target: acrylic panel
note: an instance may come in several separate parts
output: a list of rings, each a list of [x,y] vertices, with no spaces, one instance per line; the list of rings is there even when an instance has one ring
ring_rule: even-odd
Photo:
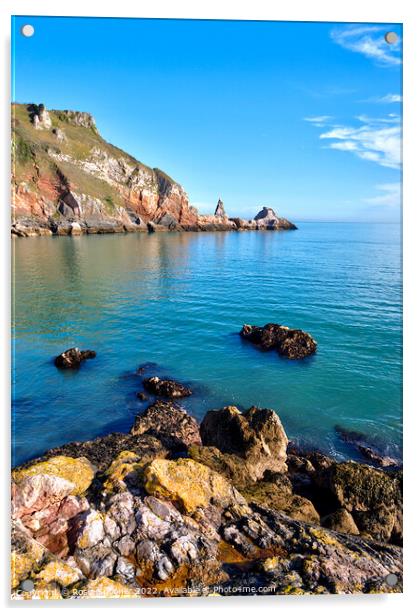
[[[402,319],[401,224],[402,24],[85,18],[17,16],[12,19],[12,244],[13,255],[12,494],[12,597],[48,599],[363,593],[402,592]]]

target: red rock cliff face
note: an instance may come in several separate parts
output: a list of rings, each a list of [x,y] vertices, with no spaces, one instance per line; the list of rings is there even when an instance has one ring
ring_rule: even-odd
[[[125,152],[105,141],[98,132],[94,119],[89,113],[64,110],[47,111],[43,105],[23,105],[13,104],[12,110],[12,234],[19,236],[60,234],[105,233],[132,231],[183,230],[198,231],[262,230],[295,229],[294,225],[285,219],[279,218],[271,208],[264,207],[254,220],[229,218],[220,199],[213,215],[202,216],[189,202],[188,195],[181,186],[160,169],[148,167]]]
[[[41,230],[45,233],[71,233],[73,229],[89,232],[101,232],[146,230],[152,222],[153,229],[178,229],[196,227],[198,222],[198,211],[189,204],[188,196],[181,186],[160,170],[148,167],[102,139],[90,114],[71,111],[47,111],[43,106],[31,105],[13,105],[12,144],[12,197],[13,227],[16,234],[26,235],[37,234]]]

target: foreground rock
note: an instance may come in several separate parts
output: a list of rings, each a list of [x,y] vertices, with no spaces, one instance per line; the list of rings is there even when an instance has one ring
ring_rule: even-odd
[[[281,355],[293,360],[298,359],[302,359],[315,353],[317,348],[317,343],[309,334],[301,330],[293,329],[277,324],[269,323],[262,327],[244,324],[240,333],[241,337],[249,341],[264,350],[276,350]]]
[[[158,401],[137,418],[130,434],[112,434],[82,443],[69,443],[13,471],[12,586],[15,598],[70,598],[166,596],[248,593],[247,587],[264,588],[267,594],[303,594],[395,592],[402,591],[402,550],[397,544],[401,538],[401,475],[350,462],[339,463],[317,452],[304,453],[290,447],[287,455],[287,437],[275,411],[253,407],[242,414],[235,406],[208,412],[199,429],[196,421],[174,403]],[[17,593],[25,580],[31,580],[35,590]],[[384,578],[390,573],[397,575],[397,585],[388,587]]]
[[[73,458],[62,456],[57,456],[12,473],[13,482],[12,489],[12,515],[31,536],[58,556],[62,556],[68,553],[68,541],[69,521],[76,515],[88,509],[89,505],[84,496],[93,479],[95,470],[86,458]]]
[[[245,500],[240,495],[223,476],[213,471],[206,466],[189,459],[181,458],[175,461],[165,460],[155,460],[145,469],[144,478],[146,491],[153,496],[165,498],[178,505],[184,513],[193,513],[199,508],[207,508],[211,505],[225,507],[233,503],[245,504]]]
[[[91,350],[80,351],[76,346],[75,348],[71,348],[65,351],[56,357],[54,361],[55,365],[59,368],[66,369],[76,369],[80,367],[81,363],[87,359],[92,359],[96,357],[96,352]]]
[[[143,434],[147,434],[158,438],[167,447],[172,450],[179,451],[187,450],[189,446],[196,444],[201,444],[201,440],[199,426],[196,420],[189,415],[185,410],[173,403],[159,400],[152,405],[148,407],[144,413],[137,417],[130,433],[136,435]]]
[[[45,461],[54,456],[67,456],[76,458],[82,455],[86,458],[97,468],[99,472],[104,472],[112,463],[115,458],[124,451],[131,451],[135,453],[142,459],[148,461],[158,458],[164,458],[169,454],[169,450],[165,448],[161,441],[154,437],[147,434],[130,434],[114,432],[102,437],[98,437],[89,441],[76,441],[48,450],[44,455],[33,461],[25,463],[21,468],[30,468],[32,464]]]
[[[242,414],[235,406],[229,406],[217,411],[209,411],[201,424],[200,431],[203,444],[216,447],[223,453],[232,454],[242,459],[247,472],[253,480],[261,478],[266,470],[281,472],[287,471],[286,461],[287,437],[278,415],[270,409],[260,409],[254,406]]]
[[[314,476],[314,480],[318,486],[324,489],[337,501],[338,505],[350,513],[361,534],[383,542],[402,544],[402,473],[389,474],[366,465],[359,464],[352,462],[345,463],[334,463],[328,468]]]

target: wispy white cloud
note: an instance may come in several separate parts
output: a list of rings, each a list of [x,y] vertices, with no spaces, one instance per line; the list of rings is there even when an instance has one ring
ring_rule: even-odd
[[[376,103],[383,104],[402,103],[402,96],[399,94],[391,94],[391,93],[386,95],[378,97],[373,97],[362,102]]]
[[[350,152],[362,159],[374,162],[382,166],[397,169],[401,166],[401,129],[399,116],[392,114],[382,118],[373,118],[363,115],[354,119],[361,124],[355,126],[348,123],[344,125],[337,124],[328,126],[328,130],[320,134],[320,139],[329,143],[325,146],[330,149]]]
[[[332,116],[326,115],[320,115],[316,116],[311,116],[303,118],[305,120],[304,121],[308,122],[317,127],[325,127],[329,121],[333,120]]]
[[[368,26],[351,25],[347,26],[334,28],[331,32],[331,38],[336,43],[347,50],[359,53],[372,60],[377,64],[385,67],[401,65],[401,59],[400,54],[401,46],[399,41],[391,45],[386,42],[384,37],[388,29],[383,26]]]
[[[316,116],[312,116],[306,117],[303,119],[308,122],[314,123],[325,122],[332,119],[332,116],[326,115],[320,115]]]
[[[371,117],[365,114],[363,114],[356,116],[356,119],[363,123],[376,124],[400,124],[400,117],[398,114],[390,113],[385,116],[381,117]]]
[[[400,207],[401,203],[401,183],[388,183],[375,186],[375,189],[380,192],[378,195],[364,199],[365,202],[369,204],[383,206],[394,207]]]

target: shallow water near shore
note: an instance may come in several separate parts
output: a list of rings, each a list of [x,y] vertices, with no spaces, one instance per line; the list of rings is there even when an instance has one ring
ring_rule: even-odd
[[[257,405],[276,409],[289,437],[306,446],[316,447],[344,458],[358,456],[334,431],[335,424],[365,433],[386,453],[400,456],[402,427],[402,296],[400,226],[396,224],[300,223],[298,232],[174,233],[14,239],[14,279],[13,464],[18,464],[54,446],[73,440],[84,440],[113,431],[129,431],[136,415],[148,405],[134,396],[141,388],[141,377],[135,374],[138,365],[154,361],[158,367],[150,373],[169,376],[190,384],[195,395],[182,401],[183,406],[200,420],[209,409],[232,403],[242,407]],[[318,342],[318,354],[301,362],[282,359],[275,352],[263,353],[237,336],[244,322],[261,325],[272,321],[308,331]],[[86,361],[79,371],[59,371],[52,362],[54,356],[72,346],[97,350],[97,359]]]

